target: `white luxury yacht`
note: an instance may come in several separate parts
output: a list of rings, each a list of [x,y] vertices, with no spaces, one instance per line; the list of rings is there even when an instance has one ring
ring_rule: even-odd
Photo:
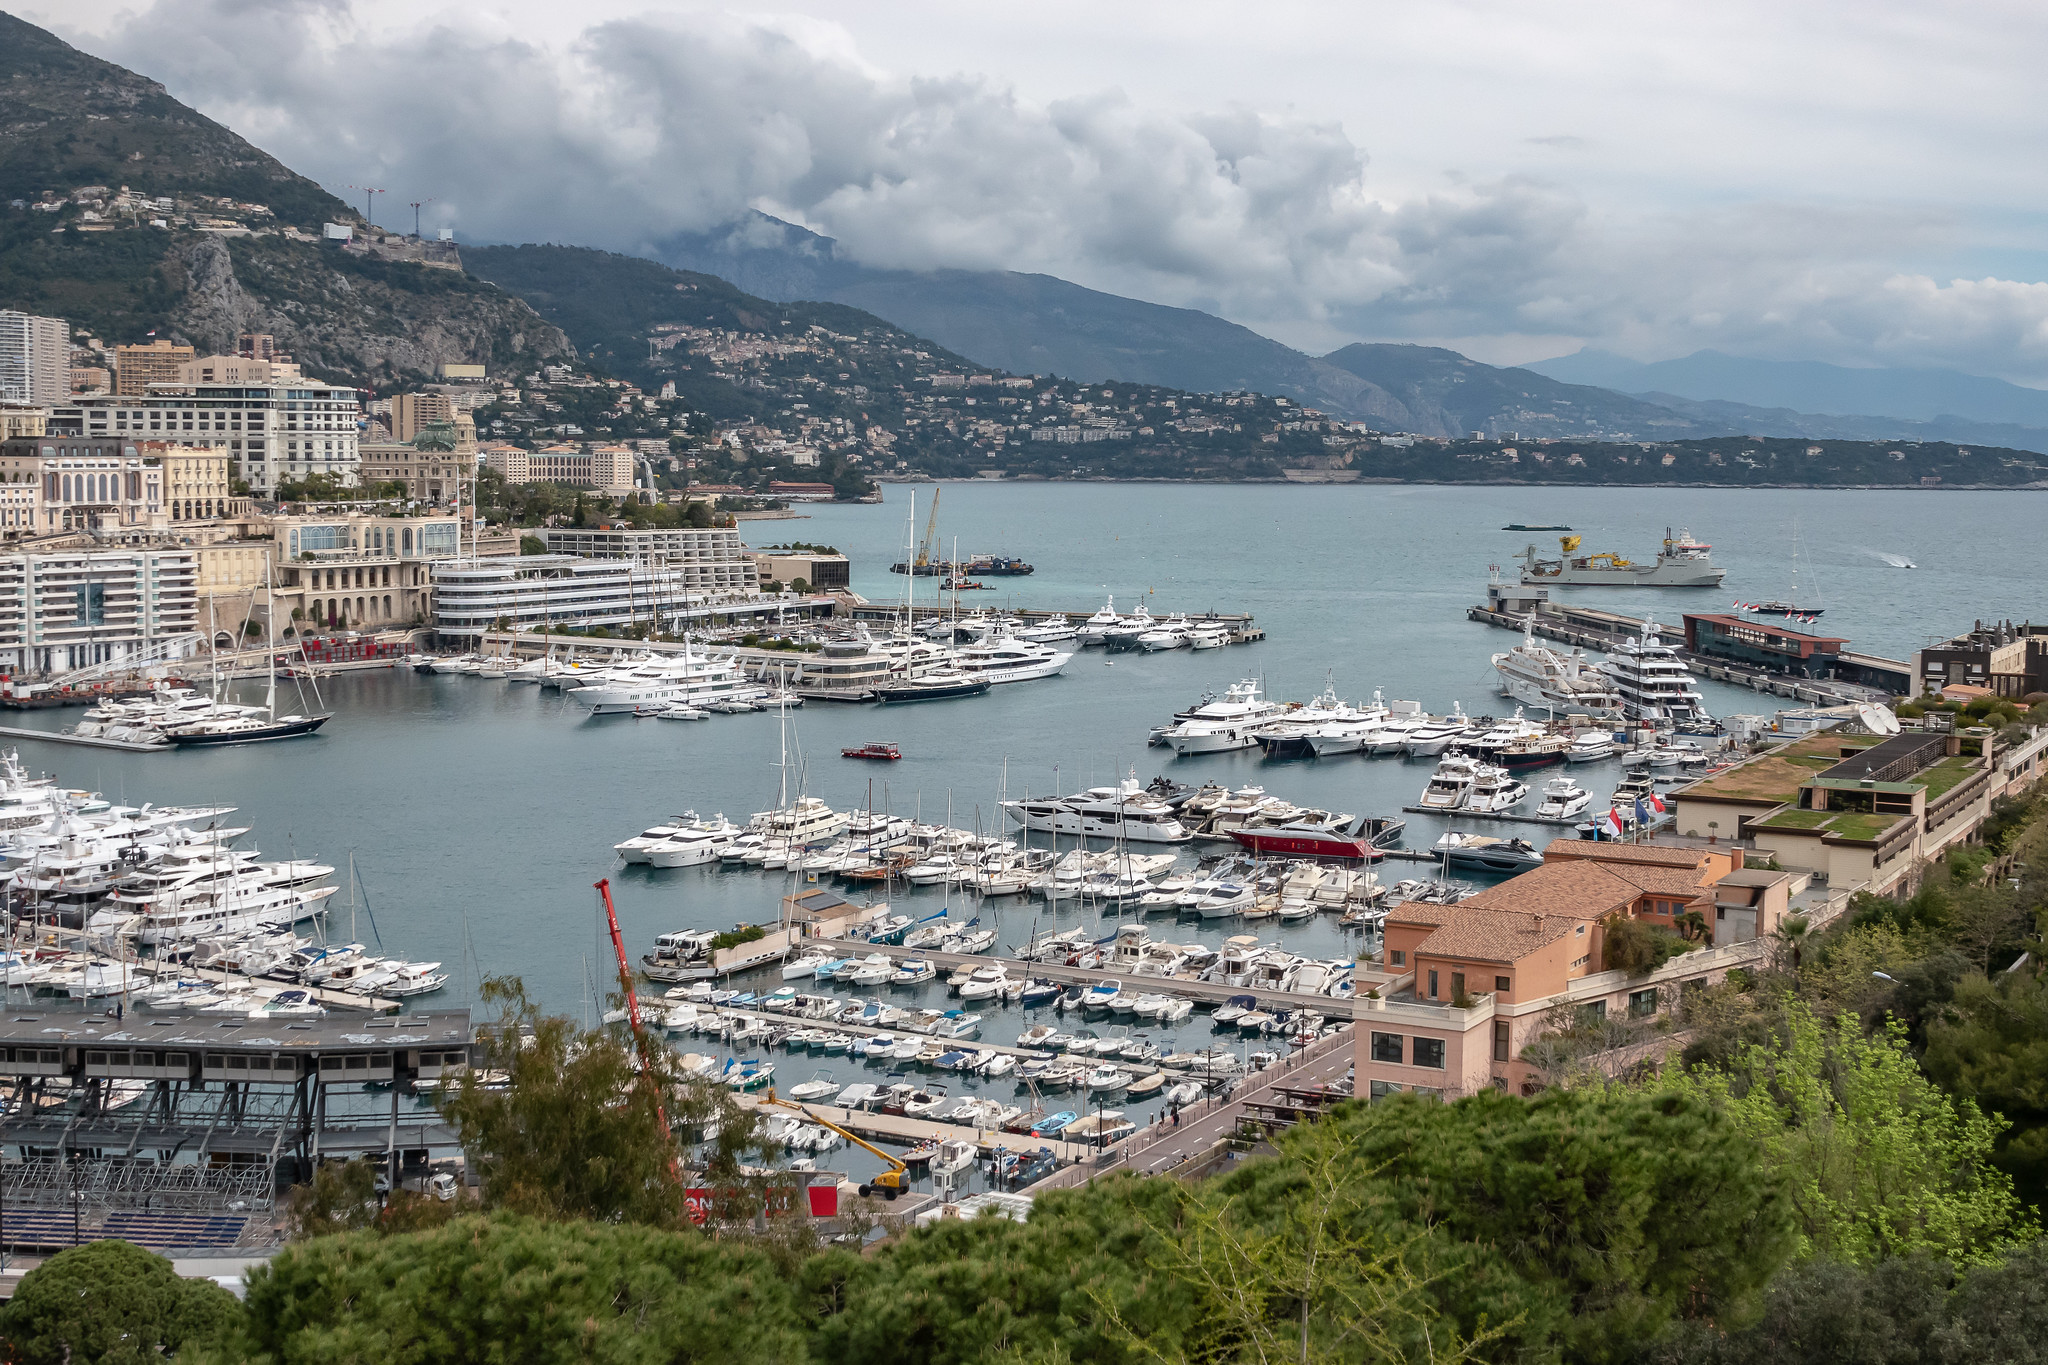
[[[1043,678],[1059,674],[1072,657],[1071,651],[1057,650],[1045,644],[1027,642],[1013,637],[1003,636],[967,646],[958,651],[957,667],[961,673],[995,684],[1016,682]]]
[[[1533,613],[1525,618],[1523,640],[1514,649],[1493,655],[1492,662],[1501,677],[1501,694],[1534,707],[1541,707],[1559,714],[1580,713],[1599,719],[1620,718],[1624,705],[1611,680],[1576,651],[1569,654],[1535,643]]]
[[[1183,842],[1191,837],[1172,808],[1153,798],[1132,778],[1117,786],[1096,787],[1064,797],[1027,798],[1003,803],[1011,818],[1025,828],[1063,834],[1125,839],[1134,842],[1167,843]]]
[[[1694,686],[1689,670],[1671,647],[1660,642],[1654,621],[1646,621],[1643,636],[1626,639],[1600,666],[1621,696],[1625,714],[1631,719],[1680,722],[1709,721],[1701,692]]]
[[[700,708],[715,703],[754,701],[766,695],[766,689],[749,679],[733,662],[711,658],[693,651],[686,643],[683,655],[649,660],[576,688],[571,695],[577,703],[590,709],[593,714],[631,713],[636,708],[659,702]]]
[[[1223,699],[1208,701],[1176,717],[1178,723],[1163,731],[1164,740],[1179,755],[1233,751],[1257,746],[1259,726],[1287,714],[1284,705],[1264,700],[1258,680],[1248,679],[1230,687]]]

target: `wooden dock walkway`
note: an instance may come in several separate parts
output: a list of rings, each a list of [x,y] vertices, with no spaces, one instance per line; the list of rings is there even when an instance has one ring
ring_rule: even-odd
[[[1479,820],[1490,820],[1563,829],[1575,829],[1581,821],[1527,815],[1508,812],[1489,812],[1431,809],[1414,806],[1403,806],[1403,812],[1436,815],[1455,821],[1470,819]],[[1441,855],[1412,850],[1409,854],[1411,860],[1437,861]]]

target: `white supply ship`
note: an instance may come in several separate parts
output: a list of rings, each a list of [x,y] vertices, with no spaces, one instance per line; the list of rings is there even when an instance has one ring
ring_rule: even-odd
[[[1534,544],[1526,548],[1521,582],[1526,585],[1661,587],[1718,587],[1727,571],[1711,562],[1711,545],[1696,541],[1688,530],[1680,530],[1675,538],[1668,526],[1661,550],[1651,565],[1636,563],[1610,551],[1578,556],[1582,537],[1571,534],[1560,538],[1561,553],[1557,559],[1539,560]]]

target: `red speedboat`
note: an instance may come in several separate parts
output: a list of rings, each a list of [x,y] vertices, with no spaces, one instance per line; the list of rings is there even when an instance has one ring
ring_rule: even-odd
[[[1372,862],[1382,860],[1386,855],[1365,836],[1346,833],[1346,824],[1328,824],[1304,821],[1290,824],[1233,829],[1229,835],[1246,849],[1257,854]]]

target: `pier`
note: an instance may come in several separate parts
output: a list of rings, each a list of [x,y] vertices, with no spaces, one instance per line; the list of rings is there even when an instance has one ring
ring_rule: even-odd
[[[962,966],[1002,965],[1014,975],[1066,984],[1092,985],[1109,982],[1189,999],[1198,1003],[1223,1004],[1233,997],[1250,995],[1258,998],[1261,1008],[1276,1006],[1287,1009],[1314,1009],[1333,1021],[1348,1021],[1353,1017],[1350,1002],[1331,996],[1257,990],[1249,986],[1233,986],[1178,977],[1150,976],[1095,969],[1084,969],[989,955],[948,953],[924,949],[909,949],[883,944],[845,943],[847,949],[867,953],[879,953],[899,962],[915,958],[930,961],[942,976]],[[821,946],[831,946],[836,940],[815,940]]]
[[[1837,671],[1853,671],[1856,679],[1813,678],[1791,673],[1779,673],[1702,654],[1685,647],[1682,635],[1667,641],[1695,675],[1732,686],[1784,697],[1813,706],[1853,705],[1911,689],[1908,664],[1843,649],[1837,657]],[[1532,623],[1536,636],[1581,648],[1611,653],[1631,637],[1639,637],[1652,620],[1589,606],[1549,602],[1546,588],[1490,584],[1488,601],[1466,609],[1469,620],[1518,632]],[[1769,618],[1758,618],[1757,630],[1796,634]]]
[[[803,1019],[797,1015],[723,1006],[710,1006],[717,1015],[782,1024],[792,1024],[840,1033],[849,1038],[885,1036],[898,1040],[919,1039],[960,1050],[990,1051],[1024,1060],[1040,1060],[1065,1055],[1046,1049],[1036,1049],[969,1039],[948,1039],[901,1028],[859,1026],[851,1029],[841,1024]],[[1116,1065],[1137,1075],[1147,1074],[1147,1070],[1164,1072],[1176,1079],[1199,1079],[1207,1083],[1215,1078],[1197,1074],[1186,1068],[1167,1064],[1163,1058],[1145,1062],[1134,1062],[1114,1057],[1071,1057],[1095,1065]],[[1229,1053],[1231,1048],[1208,1048],[1201,1051]],[[847,1061],[857,1064],[863,1059],[846,1057]],[[1142,1031],[1146,1025],[1141,1022],[1135,1026]],[[1154,1025],[1163,1028],[1179,1027],[1175,1025]],[[974,1000],[967,1005],[986,1003]]]
[[[178,747],[168,742],[146,743],[99,737],[84,737],[55,731],[24,727],[0,726],[0,738],[38,741],[142,753],[162,752]]]
[[[1017,1133],[839,1107],[830,1104],[790,1101],[863,1138],[909,1147],[929,1141],[972,1139],[985,1156],[999,1149],[1012,1152],[1032,1151],[1041,1147],[1050,1149],[1059,1165],[1069,1165],[1088,1156],[1094,1149],[1090,1146]],[[743,1093],[736,1096],[739,1102],[765,1117],[782,1115],[799,1116],[782,1104],[768,1106],[753,1095]]]

